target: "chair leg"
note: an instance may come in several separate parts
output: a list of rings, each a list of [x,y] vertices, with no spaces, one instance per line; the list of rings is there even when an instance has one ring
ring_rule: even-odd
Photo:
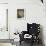
[[[30,46],[33,46],[34,42],[32,42]]]
[[[20,44],[21,46],[21,42],[20,40]]]
[[[32,38],[31,43],[31,45],[29,46],[33,46],[34,42]]]

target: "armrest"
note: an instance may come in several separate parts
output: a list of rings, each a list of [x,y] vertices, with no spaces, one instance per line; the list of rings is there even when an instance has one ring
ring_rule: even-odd
[[[28,33],[27,31],[22,31],[23,36],[24,35]]]
[[[23,41],[24,39],[24,35],[27,34],[27,31],[22,31],[20,35],[19,33],[20,41]]]

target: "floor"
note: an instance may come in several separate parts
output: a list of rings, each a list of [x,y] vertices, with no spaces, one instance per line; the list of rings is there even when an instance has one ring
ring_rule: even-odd
[[[23,41],[22,40],[21,45],[20,44],[20,42],[16,42],[12,45],[11,43],[6,43],[6,39],[4,44],[4,42],[2,43],[0,43],[0,46],[27,46],[31,46],[31,43],[27,41]],[[32,45],[35,46],[43,46],[40,44],[41,45],[36,44]],[[2,41],[2,40],[1,39],[1,41]],[[9,41],[9,40],[8,39],[8,41]],[[12,41],[12,40],[11,39],[11,41]]]
[[[22,42],[22,44],[18,46],[31,46],[29,43]],[[35,44],[33,46],[44,46],[41,44]]]
[[[10,43],[0,43],[0,46],[14,46]]]
[[[13,45],[10,43],[0,43],[0,46],[15,46],[17,45]],[[20,44],[16,46],[31,46],[30,44],[24,42],[23,41],[21,45]],[[35,44],[37,45],[32,45],[35,46],[43,46],[41,44],[39,45]]]
[[[13,42],[13,39],[0,39],[0,46],[16,46],[14,45],[10,44]]]

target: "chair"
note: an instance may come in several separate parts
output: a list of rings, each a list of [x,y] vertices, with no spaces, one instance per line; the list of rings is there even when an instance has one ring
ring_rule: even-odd
[[[27,34],[31,35],[32,37],[28,40],[31,41],[32,46],[34,42],[38,42],[39,44],[39,38],[40,28],[40,24],[33,23],[31,24],[27,23],[27,31],[22,31],[22,34],[18,35],[20,36],[20,45],[22,41],[25,41],[24,35]],[[26,41],[28,39],[27,37]]]

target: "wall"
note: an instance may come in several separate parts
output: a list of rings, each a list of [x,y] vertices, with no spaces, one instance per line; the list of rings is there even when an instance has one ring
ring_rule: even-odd
[[[6,17],[6,10],[8,8],[8,5],[7,4],[5,5],[5,4],[0,4],[0,21],[2,20],[4,23],[2,23],[0,22],[0,27],[1,27],[1,25],[2,25],[2,28],[6,23],[5,23],[6,22],[5,20],[4,21],[2,19],[4,18],[1,18],[1,15],[2,15],[2,17],[4,17],[6,19],[5,17]],[[9,39],[9,32],[5,31],[2,32],[0,31],[0,39]],[[0,46],[12,46],[11,43],[0,43]],[[8,3],[8,0],[0,0],[0,3]],[[5,21],[5,22],[4,21]],[[3,25],[2,24],[3,24]]]
[[[43,33],[45,43],[46,45],[46,35],[45,37],[46,31],[46,22],[45,9],[45,4],[42,4],[40,0],[9,0],[9,29],[11,38],[13,38],[13,34],[17,29],[20,33],[22,30],[27,30],[26,25],[27,27],[27,22],[30,23],[37,22],[35,23],[40,23],[42,25]],[[17,9],[19,8],[24,8],[25,10],[25,17],[26,15],[25,19],[17,19]]]
[[[9,17],[8,15],[9,19],[8,18],[9,22],[9,28],[10,36],[14,36],[13,35],[13,34],[17,29],[20,33],[20,31],[28,29],[25,27],[27,26],[27,22],[30,23],[37,22],[35,23],[40,23],[43,27],[43,32],[45,44],[46,44],[46,35],[45,37],[46,31],[46,21],[45,10],[45,6],[46,6],[44,2],[44,5],[42,4],[40,0],[9,0],[9,3],[8,0],[0,0],[0,4],[2,1],[3,3],[6,2],[7,3],[8,1],[9,5]],[[17,12],[16,10],[19,8],[24,8],[25,10],[25,17],[26,15],[25,19],[19,19],[15,18],[17,17],[16,11]],[[46,2],[45,0],[43,1]],[[14,37],[10,37],[12,38]],[[13,13],[13,11],[14,11],[14,12]]]
[[[9,33],[10,32],[6,31],[7,25],[7,14],[8,4],[0,4],[0,39],[9,39]]]
[[[8,0],[0,0],[0,3],[8,3]]]
[[[9,0],[9,31],[11,32],[10,35],[12,39],[14,37],[12,37],[14,32],[17,30],[20,32],[23,30],[27,30],[27,26],[26,28],[27,24],[27,22],[30,23],[34,23],[32,22],[40,23],[43,27],[44,32],[46,29],[46,25],[45,27],[46,23],[45,20],[46,22],[45,9],[45,8],[43,4],[42,4],[40,0]],[[25,10],[25,19],[17,19],[17,9],[19,8],[24,8]]]
[[[35,19],[35,17],[38,17],[39,20],[39,15],[41,17],[41,14],[43,16],[43,14],[41,10],[43,9],[42,3],[40,3],[40,1],[38,2],[36,1],[25,0],[25,1],[21,0],[20,1],[17,0],[17,1],[13,0],[11,2],[9,2],[9,6],[10,8],[9,8],[9,22],[11,27],[12,27],[12,29],[9,30],[14,30],[19,28],[20,30],[23,30],[24,29],[24,30],[26,30],[26,23],[30,21],[32,23],[33,21],[30,21],[30,20],[32,20],[32,18],[34,18],[33,20]],[[16,11],[17,12],[17,8],[24,8],[25,9],[25,16],[26,16],[25,19],[17,19],[16,17],[17,17]],[[29,19],[29,17],[31,18]],[[23,28],[23,26],[25,27]],[[40,10],[40,12],[39,11]],[[13,12],[13,11],[15,11]],[[34,12],[34,11],[36,11]],[[36,13],[38,13],[36,14]],[[20,20],[22,20],[20,21]],[[18,21],[16,22],[16,21]],[[20,23],[18,24],[18,23]],[[13,25],[13,27],[12,26]],[[14,26],[16,26],[14,27]],[[13,29],[13,28],[15,28]],[[38,3],[38,4],[37,3]],[[40,3],[40,4],[39,3]],[[38,11],[38,12],[37,12]],[[12,13],[12,14],[11,13]],[[37,19],[37,18],[36,19]],[[25,24],[24,24],[25,23]],[[24,26],[25,25],[25,26]],[[21,27],[22,26],[22,27]],[[23,29],[22,28],[23,28]]]
[[[6,9],[8,9],[8,5],[6,4],[5,3],[8,3],[8,0],[0,0],[0,39],[9,39],[9,32],[6,31],[4,31],[6,29],[6,16],[7,14],[6,14]],[[2,28],[2,31],[1,31],[1,28]],[[4,4],[3,4],[4,3]]]

